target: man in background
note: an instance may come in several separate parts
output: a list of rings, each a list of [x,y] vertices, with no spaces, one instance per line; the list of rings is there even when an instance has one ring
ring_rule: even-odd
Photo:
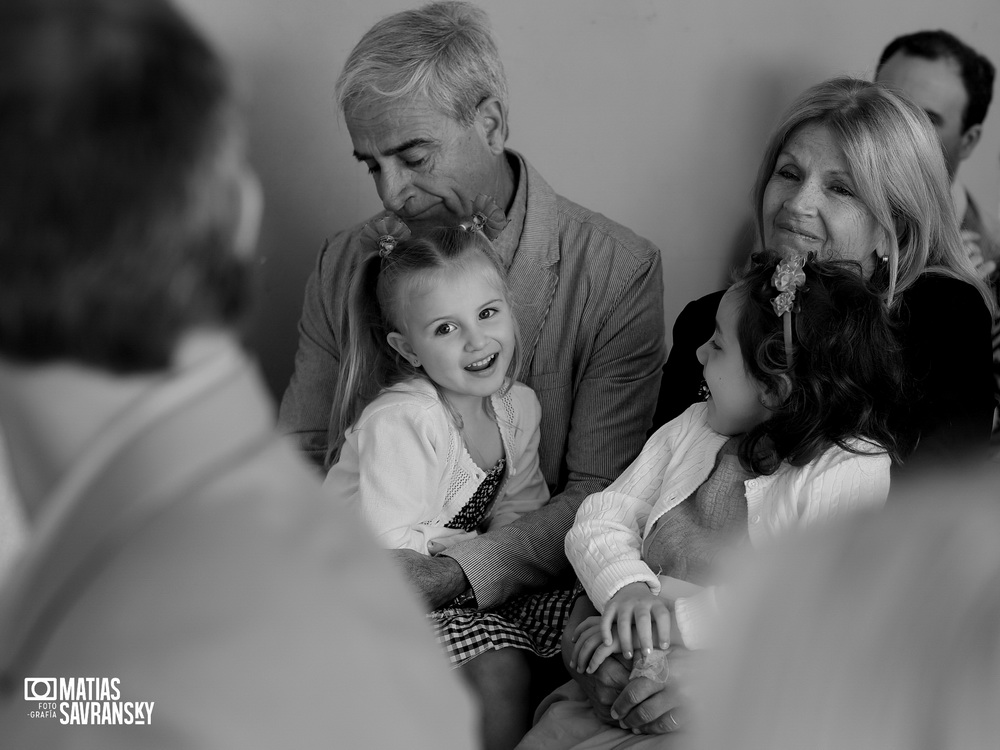
[[[0,17],[0,421],[31,536],[0,594],[0,748],[188,748],[371,747],[470,748],[474,744],[472,703],[449,673],[413,596],[355,519],[323,502],[315,474],[273,430],[273,410],[257,373],[240,348],[235,328],[248,304],[248,267],[261,207],[258,184],[244,157],[242,126],[228,70],[212,48],[166,0],[3,0]]]
[[[918,32],[896,38],[883,51],[876,70],[876,80],[903,92],[924,109],[938,133],[951,179],[956,210],[968,245],[978,245],[979,255],[974,259],[994,270],[1000,250],[1000,218],[983,211],[957,178],[960,163],[971,156],[981,137],[983,125],[992,97],[995,69],[988,59],[945,30]]]
[[[971,156],[981,137],[983,124],[992,98],[995,68],[988,59],[948,32],[938,30],[917,32],[896,38],[882,51],[876,71],[876,81],[900,90],[925,111],[938,132],[952,184],[952,194],[964,241],[971,257],[983,276],[990,279],[999,293],[997,264],[1000,259],[1000,217],[981,207],[957,178],[960,163]],[[997,399],[1000,404],[1000,318],[994,322],[994,369]],[[1000,434],[995,420],[994,438]]]

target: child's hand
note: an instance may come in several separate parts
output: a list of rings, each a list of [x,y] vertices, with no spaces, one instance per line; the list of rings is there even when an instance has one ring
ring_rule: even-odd
[[[584,619],[575,629],[571,640],[575,643],[569,664],[570,668],[575,668],[579,672],[593,673],[607,657],[614,653],[620,653],[620,645],[617,637],[613,638],[611,644],[605,644],[601,628],[601,618],[598,614]]]
[[[661,649],[666,649],[670,643],[671,615],[667,605],[652,592],[646,583],[637,582],[627,585],[614,594],[605,606],[601,621],[601,628],[604,645],[611,646],[614,641],[612,627],[617,621],[617,633],[620,640],[622,653],[627,658],[632,658],[633,638],[633,625],[638,637],[639,645],[645,654],[650,654],[654,646],[652,624],[655,619],[658,641],[655,645]]]

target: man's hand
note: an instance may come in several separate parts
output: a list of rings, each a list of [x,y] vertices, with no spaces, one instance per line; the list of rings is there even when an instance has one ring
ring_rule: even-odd
[[[613,707],[619,699],[623,690],[629,683],[629,674],[631,666],[631,660],[624,659],[620,654],[613,654],[602,662],[593,673],[570,670],[570,674],[588,697],[595,713],[600,720],[608,724],[619,724],[617,718],[612,712]]]
[[[577,643],[573,636],[581,625],[590,617],[601,617],[586,596],[581,596],[576,602],[565,624],[561,644],[563,661],[569,673],[587,695],[598,718],[609,724],[617,723],[611,716],[611,707],[629,681],[629,672],[631,668],[631,660],[623,659],[620,654],[613,654],[602,662],[593,673],[585,672],[586,664],[577,672]]]
[[[570,669],[574,668],[581,672],[593,673],[608,657],[616,653],[621,653],[621,646],[616,632],[612,631],[611,644],[606,643],[602,631],[601,616],[592,616],[583,621],[573,632],[571,639],[575,644],[569,664]]]
[[[461,567],[454,559],[443,556],[434,557],[423,555],[413,550],[390,550],[394,561],[400,567],[409,583],[423,598],[432,610],[445,605],[468,588],[469,583]]]
[[[638,676],[643,670],[636,670],[636,677],[632,677],[633,661],[618,654],[613,654],[602,662],[593,673],[577,670],[574,658],[576,644],[572,636],[586,619],[597,614],[596,610],[586,597],[580,597],[567,621],[562,641],[562,654],[567,670],[587,696],[597,717],[606,723],[619,725],[624,729],[649,734],[660,734],[677,730],[683,725],[691,698],[693,676],[697,668],[702,668],[700,653],[676,646],[670,648],[666,670],[645,670],[646,676]]]
[[[981,249],[980,242],[980,235],[975,232],[964,230],[961,234],[964,248],[972,261],[978,275],[982,278],[987,278],[996,271],[997,265],[994,260],[984,260]]]
[[[695,669],[704,668],[698,651],[693,651],[675,646],[670,649],[667,660],[668,666],[666,682],[644,676],[632,678],[611,707],[611,715],[623,728],[637,731],[644,734],[659,734],[675,731],[682,728],[692,699],[692,685]]]

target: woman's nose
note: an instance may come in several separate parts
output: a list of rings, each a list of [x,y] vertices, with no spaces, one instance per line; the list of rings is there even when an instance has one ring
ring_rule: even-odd
[[[795,188],[791,195],[787,197],[785,202],[786,208],[791,211],[802,214],[811,214],[815,212],[818,204],[818,195],[816,187],[807,182],[803,182]]]

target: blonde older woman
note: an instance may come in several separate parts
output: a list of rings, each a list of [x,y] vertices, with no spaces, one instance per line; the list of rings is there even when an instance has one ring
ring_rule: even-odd
[[[908,408],[896,416],[896,427],[918,448],[907,465],[922,465],[932,460],[967,455],[970,448],[987,446],[992,423],[990,312],[995,304],[963,248],[948,186],[947,171],[936,134],[923,112],[914,103],[872,82],[838,77],[809,89],[790,107],[769,139],[753,191],[757,243],[764,248],[786,253],[812,251],[822,256],[854,258],[883,290],[886,301],[896,313],[907,366],[913,379]],[[672,350],[664,371],[654,429],[672,418],[697,399],[702,370],[693,352],[711,335],[721,291],[688,304],[674,325]]]
[[[905,364],[912,380],[907,407],[893,415],[893,427],[913,443],[920,442],[921,457],[930,458],[932,447],[955,452],[973,443],[988,444],[992,418],[991,296],[964,253],[948,187],[947,173],[937,136],[923,111],[878,84],[839,77],[808,89],[788,110],[768,141],[753,192],[759,246],[783,254],[813,252],[822,257],[854,260],[881,290],[898,323]],[[644,736],[683,729],[691,681],[700,670],[699,653],[677,648],[669,653],[669,678],[631,677],[632,660],[610,657],[592,675],[570,670],[575,680],[552,695],[545,706],[547,713],[523,741],[522,748],[616,748],[660,745],[662,738]],[[674,330],[674,347],[666,367],[656,428],[696,401],[703,374],[695,350],[712,336],[722,291],[690,304],[680,316]],[[589,609],[578,605],[565,630],[570,635]],[[564,662],[571,661],[573,645],[568,636],[563,639]],[[657,560],[644,560],[657,570]]]

